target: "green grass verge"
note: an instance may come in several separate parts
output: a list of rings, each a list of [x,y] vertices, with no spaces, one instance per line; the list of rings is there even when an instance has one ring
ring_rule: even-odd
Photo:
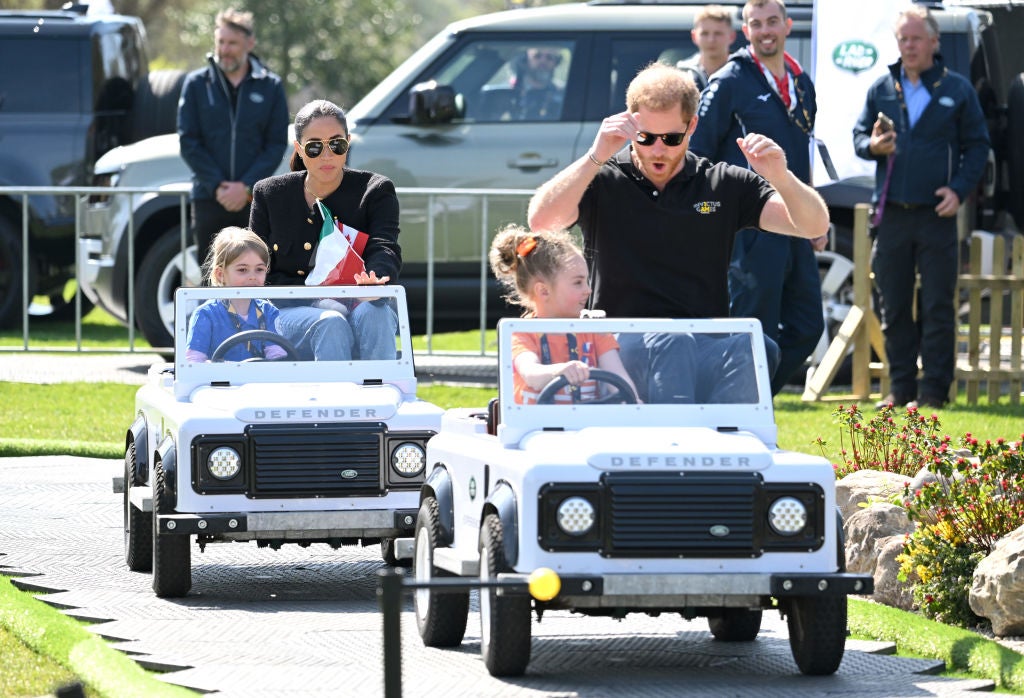
[[[948,671],[965,673],[971,676],[992,680],[1000,687],[1013,691],[1024,691],[1024,656],[998,643],[969,630],[945,625],[905,611],[858,599],[849,599],[848,625],[853,634],[895,643],[899,652],[945,661]]]
[[[92,695],[127,698],[194,696],[195,692],[162,682],[147,672],[129,657],[108,646],[102,638],[86,629],[81,623],[16,588],[8,577],[0,577],[0,626],[7,634],[0,634],[0,646],[17,647],[10,639],[15,638],[32,652],[4,653],[4,668],[0,682],[0,695],[27,695],[15,685],[26,685],[28,694],[51,691],[75,677],[93,691]],[[41,671],[36,671],[40,664],[39,658],[45,658]]]

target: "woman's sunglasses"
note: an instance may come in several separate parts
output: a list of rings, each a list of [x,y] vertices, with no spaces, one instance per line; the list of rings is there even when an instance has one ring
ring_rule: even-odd
[[[637,132],[635,140],[638,145],[647,146],[653,145],[659,137],[665,145],[669,147],[675,147],[682,144],[687,132],[675,132],[659,134],[642,131]]]
[[[342,156],[349,150],[349,140],[343,137],[334,137],[325,142],[327,146],[335,155]],[[302,147],[306,156],[310,158],[316,158],[320,156],[324,149],[325,141],[321,139],[313,139],[306,142]]]

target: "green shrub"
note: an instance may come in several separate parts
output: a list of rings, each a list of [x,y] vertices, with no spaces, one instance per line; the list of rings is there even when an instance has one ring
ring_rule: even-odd
[[[939,435],[940,423],[937,416],[924,417],[916,408],[908,408],[897,426],[893,405],[884,407],[866,421],[858,406],[854,404],[848,407],[841,405],[833,411],[833,421],[840,425],[839,453],[844,462],[834,464],[837,480],[855,471],[866,469],[879,470],[913,476],[923,467],[944,457],[949,448],[950,439]],[[823,455],[828,456],[829,443],[819,437],[816,442]]]

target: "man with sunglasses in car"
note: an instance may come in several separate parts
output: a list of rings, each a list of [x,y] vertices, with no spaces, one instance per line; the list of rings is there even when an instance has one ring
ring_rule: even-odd
[[[805,183],[811,183],[810,146],[816,113],[815,90],[809,76],[784,49],[792,24],[782,0],[748,0],[742,11],[744,33],[750,44],[735,52],[704,88],[698,110],[700,122],[692,137],[691,148],[697,155],[746,167],[745,154],[736,145],[736,140],[751,132],[766,135],[784,149],[791,170]],[[751,227],[738,232],[729,275],[732,317],[758,317],[766,335],[778,343],[781,361],[771,384],[775,395],[802,366],[814,350],[824,330],[819,272],[814,251],[824,249],[828,237],[822,236],[813,241],[782,238]]]
[[[593,282],[592,306],[612,317],[708,318],[729,316],[728,268],[736,231],[754,226],[776,233],[811,239],[826,233],[829,223],[827,208],[818,194],[787,169],[786,154],[772,139],[751,132],[737,142],[751,169],[707,161],[688,152],[688,141],[697,123],[698,91],[690,75],[665,64],[653,64],[639,73],[630,84],[626,94],[627,111],[605,118],[589,151],[541,187],[529,204],[529,224],[536,231],[580,225]],[[673,347],[661,346],[651,337],[648,385],[672,395],[674,387],[658,384],[679,363]],[[643,389],[644,378],[633,375],[635,383]]]
[[[223,227],[248,225],[252,185],[275,172],[288,145],[288,106],[281,78],[266,68],[251,52],[255,45],[255,39],[252,13],[227,9],[218,14],[215,21],[214,52],[207,55],[208,66],[190,73],[183,84],[178,111],[178,127],[181,155],[192,171],[192,224],[199,260],[205,260],[212,237]]]

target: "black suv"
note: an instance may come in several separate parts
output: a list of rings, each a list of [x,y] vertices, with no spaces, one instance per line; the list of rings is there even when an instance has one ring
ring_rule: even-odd
[[[90,184],[96,159],[116,146],[175,130],[176,105],[183,78],[182,71],[148,72],[145,29],[138,18],[116,15],[86,15],[86,6],[70,2],[63,11],[0,11],[0,186],[84,186]],[[50,301],[30,304],[30,314],[64,316],[73,311],[73,291],[66,290],[75,273],[75,202],[72,196],[37,195],[29,197],[29,299]],[[0,328],[19,324],[23,308],[22,196],[0,193]]]

